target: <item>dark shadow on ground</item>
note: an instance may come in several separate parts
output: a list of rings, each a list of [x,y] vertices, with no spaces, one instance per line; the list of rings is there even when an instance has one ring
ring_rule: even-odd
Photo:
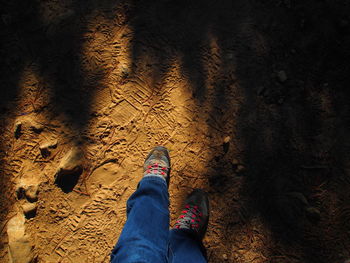
[[[347,164],[345,160],[349,149],[348,128],[349,105],[346,101],[350,94],[346,87],[350,80],[347,76],[349,52],[346,47],[349,43],[349,28],[345,26],[349,5],[344,2],[295,2],[288,6],[278,6],[275,1],[265,4],[262,14],[267,11],[274,14],[274,22],[265,28],[266,15],[264,19],[257,17],[257,24],[262,26],[258,29],[267,37],[270,48],[266,63],[257,74],[253,67],[244,67],[246,60],[242,59],[238,60],[238,74],[240,81],[246,92],[246,102],[241,109],[239,124],[239,137],[244,149],[245,161],[249,169],[244,189],[253,209],[262,215],[278,240],[282,240],[288,247],[300,252],[299,256],[303,262],[341,262],[347,259],[345,244],[349,244],[349,237],[343,234],[350,228],[342,223],[343,218],[350,203],[345,199],[350,185],[346,174]],[[288,79],[282,82],[279,70],[287,71]],[[268,73],[263,67],[271,67]],[[335,185],[343,190],[336,191]],[[338,243],[341,238],[344,245]]]

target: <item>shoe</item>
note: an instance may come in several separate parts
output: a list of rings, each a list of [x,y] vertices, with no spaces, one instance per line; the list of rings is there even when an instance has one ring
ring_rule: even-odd
[[[170,176],[170,159],[168,150],[165,147],[161,146],[156,146],[158,147],[153,148],[146,158],[144,164],[144,177],[151,176],[156,176],[164,178],[167,183],[168,187],[169,186]]]
[[[185,202],[185,208],[182,212],[175,224],[173,229],[193,229],[195,234],[201,241],[204,237],[207,229],[209,218],[209,202],[208,197],[206,192],[200,189],[195,189],[188,196]]]

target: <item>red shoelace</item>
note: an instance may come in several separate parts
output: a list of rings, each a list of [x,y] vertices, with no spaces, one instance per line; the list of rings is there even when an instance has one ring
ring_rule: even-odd
[[[199,210],[198,206],[186,204],[185,206],[185,210],[182,211],[181,214],[175,224],[174,228],[179,229],[192,229],[196,231],[199,231],[199,224],[201,220],[202,214]]]
[[[155,163],[151,165],[149,165],[147,166],[147,170],[145,172],[148,174],[160,174],[164,176],[165,176],[168,170],[168,168],[161,165],[158,164],[160,163]]]

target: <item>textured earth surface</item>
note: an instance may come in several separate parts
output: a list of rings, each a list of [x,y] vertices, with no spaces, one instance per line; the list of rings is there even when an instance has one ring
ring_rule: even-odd
[[[168,147],[172,159],[171,200],[171,222],[175,220],[184,198],[193,188],[203,188],[209,193],[211,209],[210,224],[204,242],[208,250],[209,262],[344,263],[350,259],[350,94],[349,90],[350,2],[337,0],[260,0],[184,1],[159,0],[153,1],[123,0],[84,1],[62,0],[1,1],[1,13],[0,174],[0,262],[108,262],[110,252],[117,240],[126,218],[125,204],[141,177],[144,158],[152,147],[159,144]]]

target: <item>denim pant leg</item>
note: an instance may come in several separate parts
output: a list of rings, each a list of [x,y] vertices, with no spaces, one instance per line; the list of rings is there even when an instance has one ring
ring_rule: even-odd
[[[112,252],[111,258],[111,262],[116,263],[163,263],[167,262],[167,256],[169,233],[169,196],[166,182],[162,178],[151,176],[142,179],[139,184],[138,188],[135,192],[129,199],[127,203],[127,220],[117,243]]]
[[[205,249],[201,241],[195,238],[191,230],[179,229],[170,229],[169,244],[169,263],[205,263],[207,262]]]

